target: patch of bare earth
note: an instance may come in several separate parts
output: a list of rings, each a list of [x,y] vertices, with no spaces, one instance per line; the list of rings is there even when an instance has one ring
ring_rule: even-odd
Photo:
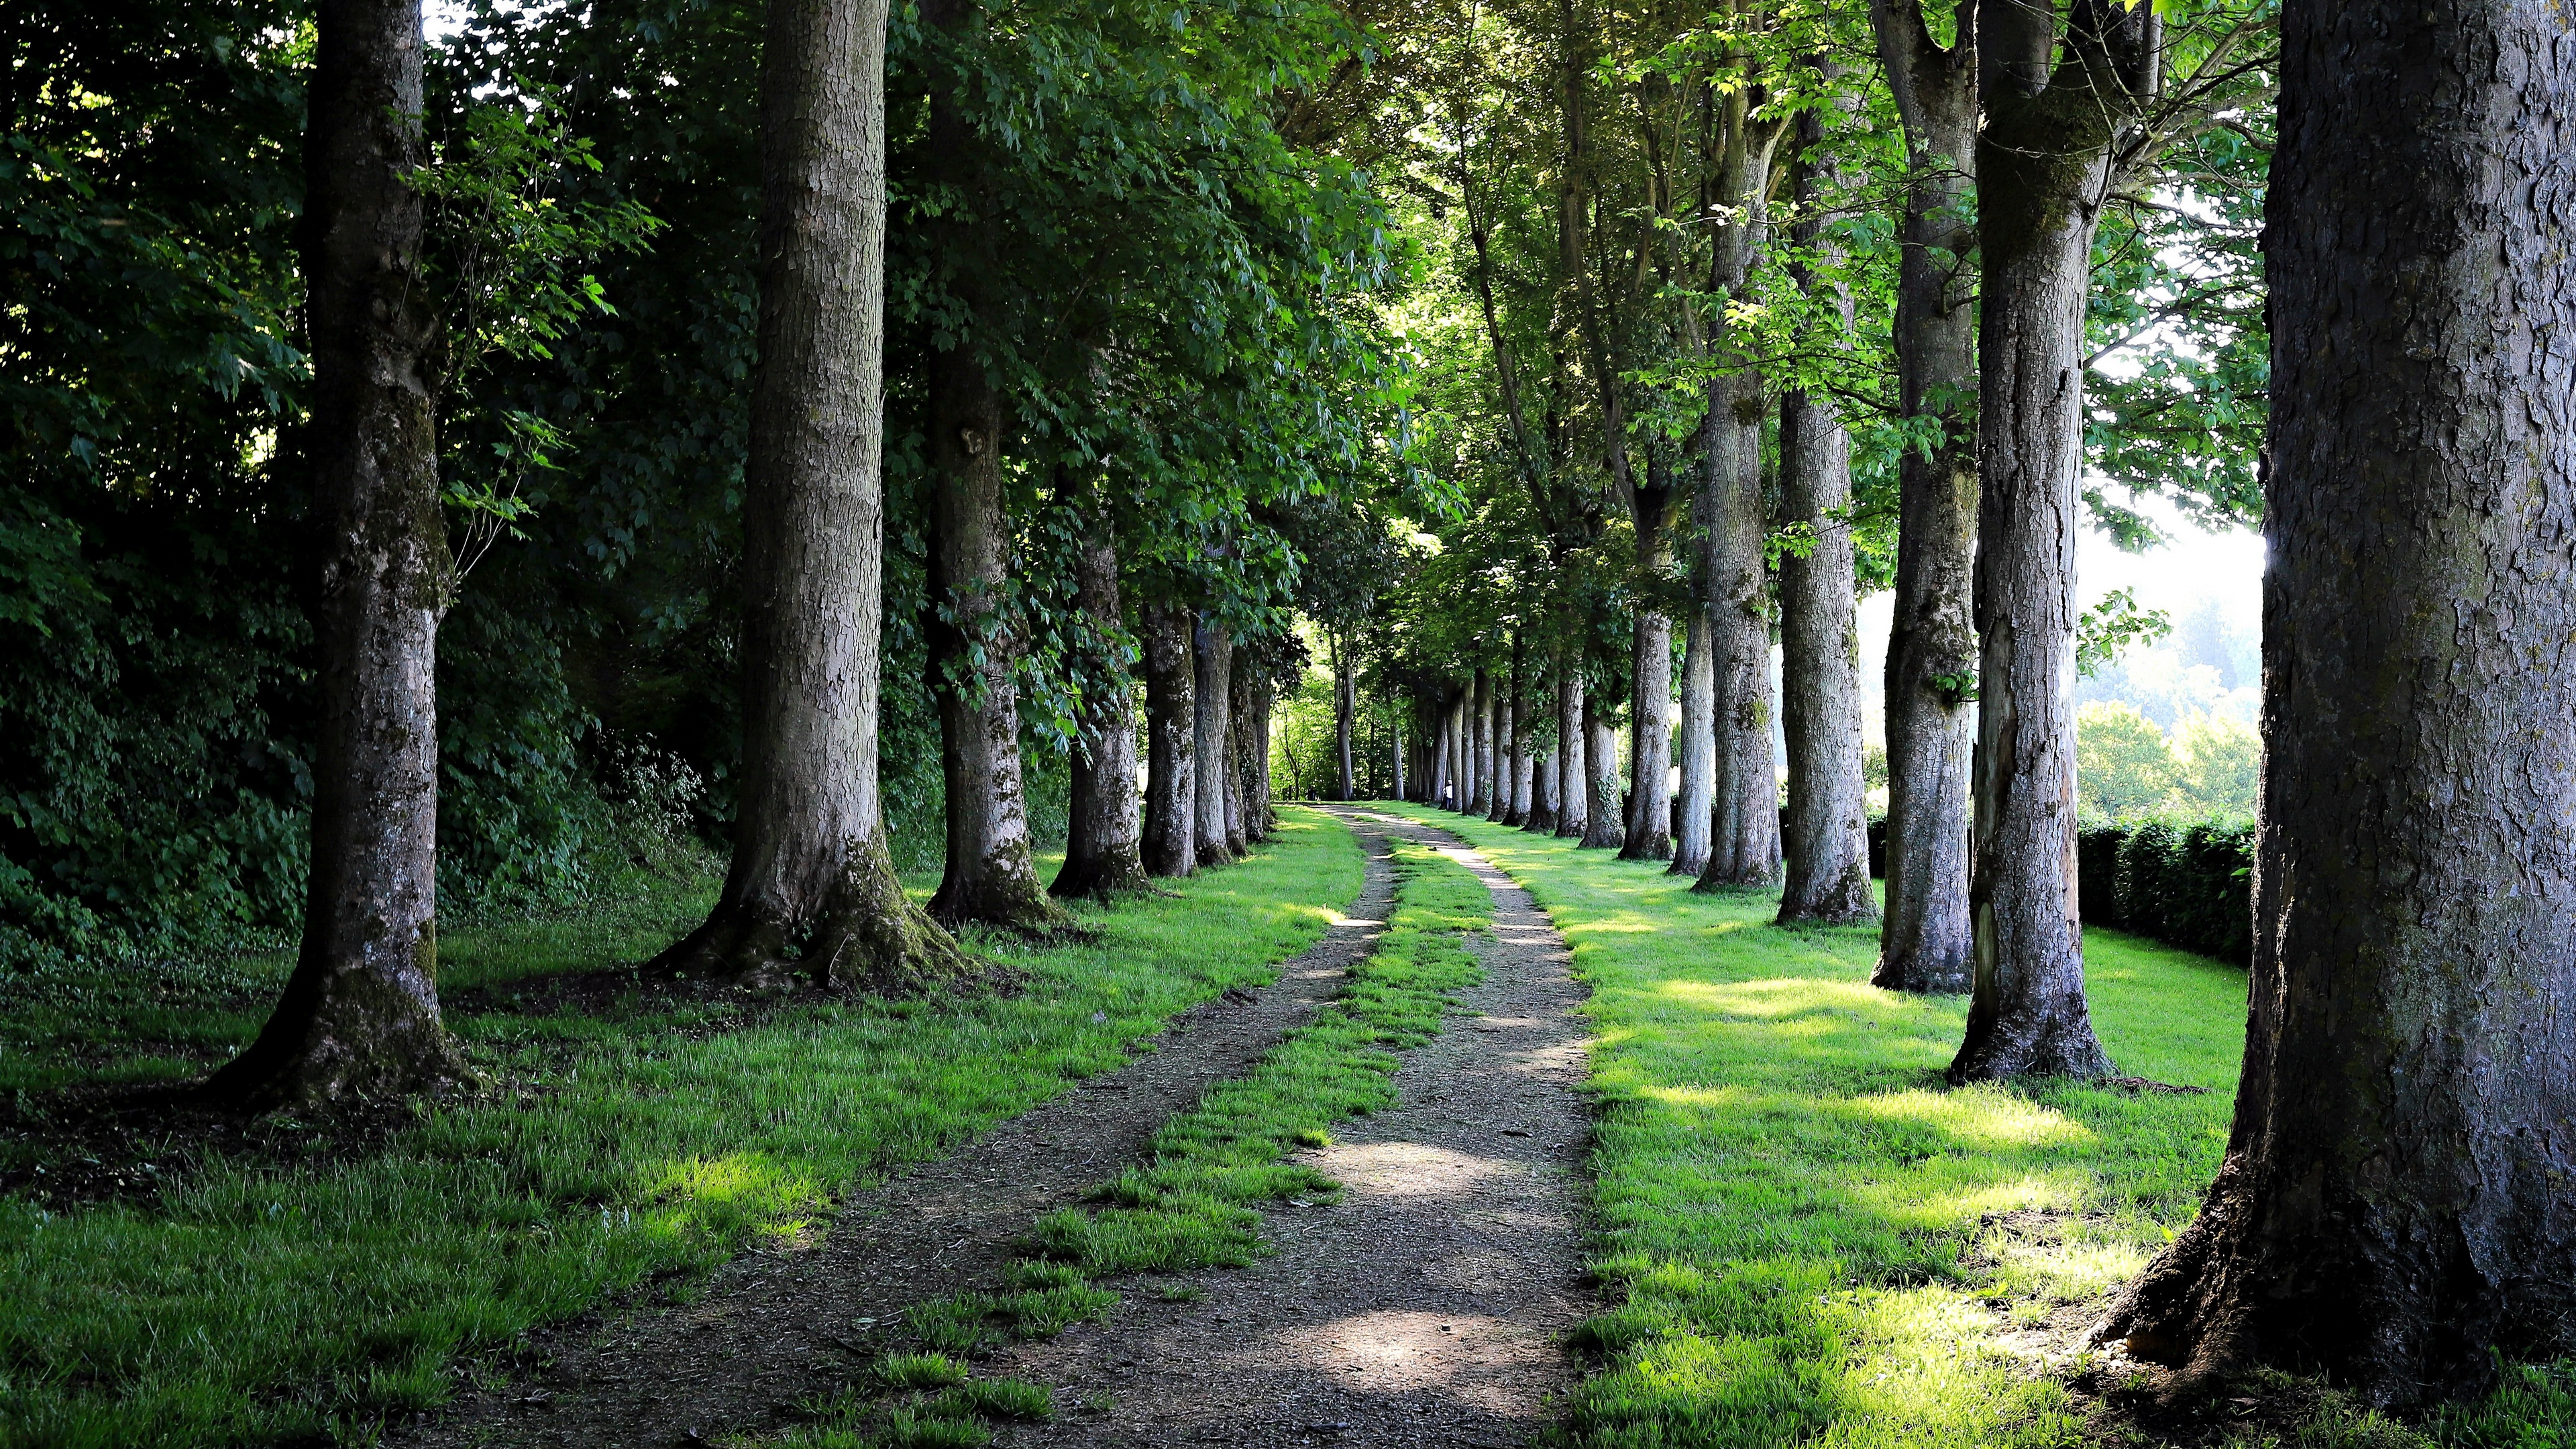
[[[1487,973],[1440,1037],[1409,1055],[1397,1078],[1401,1105],[1349,1123],[1332,1145],[1303,1155],[1345,1186],[1339,1201],[1269,1212],[1265,1231],[1276,1250],[1254,1268],[1154,1281],[1196,1301],[1169,1301],[1126,1281],[1127,1300],[1100,1322],[1004,1350],[978,1372],[1014,1375],[1056,1387],[1057,1421],[1003,1430],[1002,1445],[1513,1445],[1529,1441],[1579,1374],[1562,1341],[1596,1307],[1582,1279],[1580,1169],[1589,1133],[1579,1002],[1566,944],[1523,890],[1444,832],[1359,810],[1335,811],[1365,835],[1382,832],[1433,845],[1480,876],[1494,896],[1494,938],[1479,947]]]
[[[903,1309],[921,1300],[999,1284],[1017,1241],[1040,1215],[1069,1205],[1140,1155],[1155,1127],[1217,1082],[1240,1075],[1341,987],[1347,971],[1371,951],[1392,903],[1392,873],[1383,839],[1363,831],[1368,857],[1363,892],[1320,942],[1283,966],[1277,983],[1257,993],[1231,992],[1174,1020],[1152,1050],[1121,1071],[1099,1077],[995,1129],[951,1158],[904,1170],[879,1188],[852,1195],[821,1238],[796,1250],[754,1253],[716,1272],[689,1303],[597,1315],[540,1333],[513,1359],[527,1369],[391,1432],[387,1443],[410,1445],[670,1446],[767,1433],[795,1422],[798,1402],[846,1388],[886,1344]]]

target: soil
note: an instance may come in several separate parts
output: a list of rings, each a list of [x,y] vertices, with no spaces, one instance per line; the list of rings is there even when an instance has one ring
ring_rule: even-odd
[[[902,1345],[900,1313],[921,1299],[999,1286],[1020,1238],[1042,1214],[1072,1204],[1141,1155],[1156,1127],[1217,1083],[1240,1075],[1340,989],[1346,973],[1372,950],[1393,901],[1390,836],[1436,844],[1495,891],[1495,937],[1480,945],[1488,973],[1438,1039],[1409,1055],[1397,1078],[1401,1105],[1361,1119],[1306,1157],[1346,1186],[1338,1202],[1281,1207],[1265,1216],[1273,1252],[1252,1269],[1111,1282],[1124,1299],[1101,1320],[1000,1351],[974,1368],[979,1377],[1018,1376],[1055,1387],[1056,1420],[1002,1431],[1002,1444],[1518,1444],[1532,1437],[1577,1372],[1561,1340],[1593,1306],[1581,1276],[1579,1167],[1588,1141],[1578,1003],[1565,945],[1523,892],[1443,833],[1358,809],[1338,809],[1366,850],[1365,886],[1345,916],[1262,992],[1232,992],[1179,1018],[1138,1061],[997,1127],[969,1148],[853,1196],[816,1244],[746,1257],[715,1273],[687,1303],[592,1316],[537,1335],[514,1361],[533,1367],[389,1434],[397,1445],[687,1445],[778,1432],[858,1380],[879,1352]]]
[[[1158,1284],[1196,1301],[1163,1301],[1135,1290],[1104,1320],[1001,1352],[983,1371],[1055,1385],[1060,1419],[1003,1431],[1000,1445],[1517,1445],[1532,1439],[1579,1373],[1563,1337],[1596,1307],[1582,1270],[1582,1164],[1589,1142],[1580,1002],[1566,945],[1524,891],[1444,832],[1368,812],[1335,809],[1358,830],[1431,844],[1481,877],[1494,896],[1494,938],[1478,946],[1487,972],[1439,1038],[1410,1054],[1396,1078],[1401,1104],[1337,1129],[1333,1146],[1299,1154],[1345,1186],[1338,1202],[1268,1213],[1264,1232],[1277,1250],[1253,1269],[1184,1275]]]

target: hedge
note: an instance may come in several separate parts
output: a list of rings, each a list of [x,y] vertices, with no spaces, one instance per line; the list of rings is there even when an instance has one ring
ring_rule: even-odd
[[[2255,844],[2254,826],[2240,819],[2188,821],[2150,820],[2081,826],[2078,835],[2079,910],[2084,923],[2127,930],[2233,963],[2251,964],[2251,873]]]
[[[2252,823],[2241,819],[2178,820],[2150,819],[2082,825],[2078,833],[2079,912],[2084,923],[2130,931],[2239,965],[2251,964],[2251,871],[2256,837]],[[1884,815],[1874,815],[1867,821],[1872,876],[1885,877],[1886,822]]]

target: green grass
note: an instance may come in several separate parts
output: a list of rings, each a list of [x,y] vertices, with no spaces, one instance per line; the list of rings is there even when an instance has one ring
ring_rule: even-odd
[[[1284,1160],[1298,1146],[1330,1141],[1325,1126],[1394,1104],[1398,1053],[1436,1036],[1457,992],[1482,974],[1464,939],[1490,922],[1490,894],[1474,875],[1431,850],[1399,845],[1394,855],[1398,900],[1375,952],[1355,969],[1344,992],[1270,1052],[1245,1077],[1220,1084],[1158,1129],[1145,1161],[1096,1191],[1097,1207],[1052,1213],[1037,1224],[1002,1293],[961,1293],[914,1304],[903,1315],[905,1330],[924,1352],[883,1358],[873,1375],[785,1437],[744,1441],[745,1449],[896,1449],[986,1442],[982,1419],[1043,1419],[1052,1411],[1047,1389],[1017,1380],[967,1380],[952,1358],[973,1356],[1005,1338],[1046,1337],[1119,1301],[1097,1278],[1249,1264],[1263,1248],[1257,1204],[1333,1197],[1339,1185],[1310,1167]],[[1192,1301],[1198,1292],[1184,1286],[1159,1294],[1167,1301]],[[912,1392],[946,1385],[935,1397]]]
[[[2139,1094],[2060,1082],[1948,1089],[1941,1078],[1964,1028],[1964,1000],[1909,997],[1868,987],[1876,929],[1778,929],[1773,894],[1697,895],[1656,866],[1416,806],[1397,812],[1462,834],[1531,891],[1573,946],[1575,969],[1591,990],[1592,1084],[1602,1111],[1592,1162],[1600,1236],[1595,1266],[1616,1304],[1580,1332],[1598,1367],[1567,1404],[1561,1437],[1581,1446],[1950,1446],[1987,1449],[2158,1442],[2132,1425],[2088,1411],[2066,1387],[2077,1364],[2032,1356],[2027,1330],[2047,1323],[2056,1348],[2191,1218],[2223,1151],[2244,1041],[2244,971],[2117,931],[2086,932],[2088,994],[2097,1030],[2122,1073],[2208,1089],[2205,1095]],[[2497,1394],[2405,1425],[2357,1407],[2320,1384],[2270,1376],[2249,1390],[2287,1394],[2296,1414],[2267,1428],[2196,1433],[2196,1441],[2289,1449],[2565,1449],[2576,1444],[2576,1367],[2511,1365]]]
[[[1344,828],[1307,812],[1287,810],[1277,842],[1253,860],[1091,916],[1097,940],[1048,950],[1003,949],[1031,983],[1015,998],[793,1006],[716,1030],[687,1014],[609,1021],[494,1013],[455,1023],[482,1068],[520,1091],[437,1112],[356,1161],[285,1169],[216,1162],[147,1204],[51,1214],[20,1198],[0,1201],[0,1439],[32,1445],[207,1445],[363,1431],[378,1414],[444,1400],[459,1357],[507,1344],[524,1330],[664,1281],[685,1291],[689,1275],[755,1245],[808,1233],[845,1186],[951,1150],[977,1132],[1126,1059],[1127,1044],[1226,988],[1268,981],[1276,964],[1312,941],[1360,886],[1360,852]],[[646,955],[704,903],[663,897],[618,920],[459,932],[448,944],[449,980],[490,983]],[[139,1007],[19,1080],[114,1079],[156,1048]],[[59,1001],[15,1013],[0,1003],[7,1040],[27,1042]],[[249,1015],[209,1037],[235,1043],[258,1023]],[[1068,1305],[1032,1301],[1024,1310],[1040,1319]]]

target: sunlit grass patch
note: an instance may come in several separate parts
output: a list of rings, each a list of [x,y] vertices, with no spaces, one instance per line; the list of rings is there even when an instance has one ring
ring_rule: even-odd
[[[1595,1268],[1617,1303],[1579,1335],[1600,1364],[1571,1402],[1562,1432],[1583,1445],[2045,1446],[2078,1443],[2087,1427],[2061,1380],[2005,1338],[2100,1296],[2187,1222],[2222,1150],[2245,1015],[2243,972],[2101,931],[2087,940],[2094,1014],[2105,1043],[2126,1072],[2219,1089],[2202,1096],[2140,1095],[2066,1083],[1950,1090],[1941,1080],[1964,1026],[1964,1002],[1883,992],[1865,984],[1877,950],[1874,929],[1775,929],[1776,897],[1761,893],[1697,894],[1660,867],[1433,811],[1406,812],[1464,835],[1530,889],[1574,947],[1575,969],[1591,990],[1593,1086],[1604,1109],[1592,1162],[1601,1248]]]
[[[737,1029],[715,1030],[685,1013],[614,1020],[512,1016],[506,996],[457,1024],[481,1066],[522,1093],[433,1112],[380,1148],[347,1161],[283,1168],[218,1162],[149,1202],[52,1213],[21,1199],[0,1201],[0,1441],[103,1446],[215,1445],[360,1430],[376,1414],[439,1402],[453,1392],[455,1361],[659,1280],[677,1284],[747,1248],[809,1237],[846,1186],[950,1151],[986,1127],[1114,1066],[1172,1015],[1229,988],[1264,983],[1278,963],[1313,941],[1359,889],[1361,854],[1343,826],[1287,809],[1276,844],[1247,862],[1088,915],[1095,940],[1011,955],[1029,985],[1012,997],[790,1006]],[[624,908],[622,935],[556,919],[528,927],[527,975],[648,956],[705,903],[665,897],[654,909]],[[489,986],[514,980],[511,929],[489,925],[447,941],[450,971]],[[1009,1294],[1009,1321],[1059,1325],[1085,1306],[1061,1286],[1031,1285]]]

